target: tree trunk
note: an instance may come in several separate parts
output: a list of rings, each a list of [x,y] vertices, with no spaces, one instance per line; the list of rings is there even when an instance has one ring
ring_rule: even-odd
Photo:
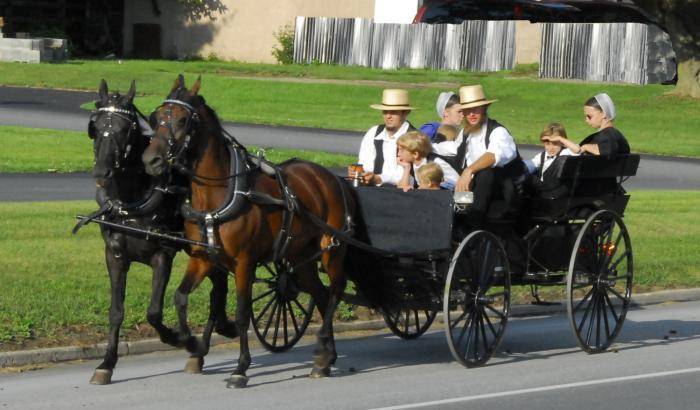
[[[678,81],[673,93],[679,95],[700,98],[700,25],[696,21],[700,13],[700,0],[634,0],[636,4],[646,12],[657,19],[664,29],[669,33],[673,47],[677,57],[678,67]]]
[[[694,58],[679,62],[678,67],[678,81],[675,88],[672,93],[681,96],[688,96],[700,99],[700,59]]]

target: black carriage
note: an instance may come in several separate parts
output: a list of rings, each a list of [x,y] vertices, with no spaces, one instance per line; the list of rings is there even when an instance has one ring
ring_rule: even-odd
[[[509,219],[497,214],[500,203],[492,204],[486,228],[479,230],[464,230],[454,224],[455,218],[464,208],[455,204],[451,191],[413,191],[406,193],[394,188],[358,187],[356,192],[360,208],[360,223],[347,258],[352,278],[364,292],[348,298],[350,302],[378,307],[391,331],[403,339],[417,338],[426,331],[438,315],[442,315],[449,347],[456,360],[468,367],[484,365],[497,349],[509,318],[512,285],[530,285],[536,303],[540,303],[539,288],[546,286],[565,286],[567,315],[579,345],[587,352],[594,353],[606,350],[619,334],[630,305],[633,274],[633,254],[629,235],[622,218],[629,198],[620,183],[636,173],[640,156],[627,155],[611,158],[585,156],[560,158],[559,178],[564,188],[555,199],[527,198],[519,215]],[[265,294],[267,310],[278,309],[277,315],[257,313],[253,320],[254,328],[264,346],[273,351],[287,350],[301,337],[313,312],[313,301],[303,302],[288,273],[270,270],[271,276],[264,280],[270,288]]]

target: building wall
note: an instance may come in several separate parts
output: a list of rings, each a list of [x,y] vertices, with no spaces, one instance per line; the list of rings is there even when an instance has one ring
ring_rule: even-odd
[[[516,49],[515,58],[515,64],[525,64],[538,63],[540,62],[542,30],[542,23],[531,23],[528,21],[520,21],[516,21],[516,34],[515,45]]]
[[[124,52],[127,56],[133,53],[133,23],[155,23],[161,25],[161,46],[162,56],[166,58],[183,58],[191,56],[199,56],[206,57],[213,54],[223,59],[253,62],[275,62],[270,50],[278,43],[273,34],[286,24],[293,28],[295,16],[359,17],[372,18],[374,11],[374,0],[356,0],[352,1],[334,0],[220,0],[227,10],[213,21],[206,20],[193,23],[184,20],[182,10],[175,0],[159,0],[162,15],[156,17],[153,12],[150,1],[125,0]]]

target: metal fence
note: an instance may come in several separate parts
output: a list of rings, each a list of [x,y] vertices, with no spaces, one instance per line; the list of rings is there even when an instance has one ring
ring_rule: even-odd
[[[495,71],[513,68],[515,52],[515,21],[468,21],[458,25],[448,24],[376,24],[370,19],[361,19],[313,17],[296,17],[294,48],[294,63],[318,62],[389,69],[400,68],[425,68],[484,71]]]
[[[540,66],[540,76],[547,78],[578,79],[590,81],[621,82],[640,84],[655,83],[670,81],[675,73],[675,58],[668,35],[654,26],[635,23],[609,23],[581,24],[549,23],[543,24]]]

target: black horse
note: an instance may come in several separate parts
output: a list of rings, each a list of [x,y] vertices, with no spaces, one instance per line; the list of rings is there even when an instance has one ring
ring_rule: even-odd
[[[145,173],[141,157],[151,138],[143,134],[139,119],[140,114],[134,105],[135,85],[133,81],[127,94],[123,96],[118,93],[109,94],[106,82],[102,80],[95,112],[91,117],[88,129],[89,137],[93,139],[95,160],[93,172],[97,187],[96,200],[101,208],[76,225],[74,232],[92,219],[146,231],[176,233],[183,231],[183,219],[178,211],[185,193],[172,192],[166,176],[155,179]],[[109,314],[110,331],[107,350],[103,362],[97,367],[90,382],[94,384],[109,384],[118,358],[119,331],[124,317],[124,303],[127,273],[132,262],[137,262],[150,266],[153,272],[151,302],[147,312],[147,320],[155,328],[163,342],[178,347],[194,342],[193,338],[185,339],[163,324],[163,300],[175,254],[183,247],[180,243],[156,238],[152,235],[134,233],[122,228],[101,224],[101,230],[105,245],[105,257],[111,283],[111,304]],[[212,290],[210,316],[205,331],[204,345],[198,348],[199,355],[190,359],[185,371],[200,372],[204,356],[208,351],[210,336],[215,325],[218,333],[231,337],[237,336],[235,325],[227,321],[225,310],[227,288],[225,282]]]

